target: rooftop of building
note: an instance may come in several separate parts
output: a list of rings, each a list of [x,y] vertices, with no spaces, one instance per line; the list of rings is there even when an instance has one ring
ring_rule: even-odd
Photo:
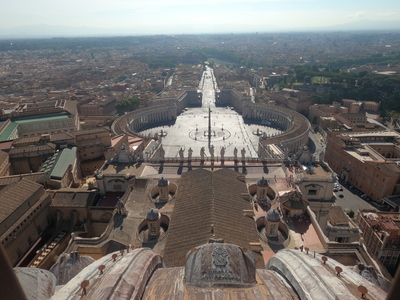
[[[84,130],[80,130],[75,132],[76,136],[87,135],[89,135],[99,133],[109,132],[109,130],[103,127],[101,127],[97,128]]]
[[[346,214],[344,212],[342,207],[340,206],[332,206],[329,211],[328,218],[328,222],[334,225],[340,226],[341,225],[349,225],[350,223],[350,221]]]
[[[40,151],[44,152],[46,151],[51,152],[55,151],[56,147],[56,145],[52,143],[48,143],[44,145],[31,145],[23,147],[15,147],[9,150],[10,157],[12,155],[22,154],[20,153],[42,152]]]
[[[12,183],[0,190],[0,224],[3,222],[11,215],[34,194],[43,188],[41,185],[25,178],[22,178],[16,182]],[[30,203],[31,207],[34,203]]]
[[[0,135],[0,142],[9,140],[9,139],[11,135],[18,125],[18,124],[14,122],[10,122],[6,128],[3,131]]]
[[[241,193],[247,193],[246,183],[240,179],[243,175],[228,169],[222,169],[215,171],[211,171],[203,169],[199,169],[182,174],[176,197],[175,208],[172,214],[170,226],[168,232],[168,238],[165,246],[164,257],[167,266],[182,266],[188,249],[207,242],[210,238],[221,239],[227,242],[239,245],[243,247],[249,247],[249,242],[258,242],[259,238],[254,223],[253,219],[243,215],[243,210],[251,209],[250,203],[241,197]],[[227,185],[231,188],[226,189]]]
[[[316,177],[320,178],[323,177],[327,177],[332,176],[332,171],[330,170],[328,166],[323,163],[314,163],[311,165],[302,165],[302,172],[301,172],[303,176],[309,178]]]
[[[357,151],[352,149],[344,149],[343,151],[347,153],[349,155],[355,158],[360,161],[373,161],[376,159],[370,155],[371,154],[367,152],[363,154],[361,154]]]
[[[46,172],[36,172],[34,173],[22,174],[16,175],[12,175],[0,177],[0,189],[3,187],[15,182],[19,181],[22,178],[29,179],[30,181],[37,182],[47,174]]]
[[[52,195],[52,200],[51,207],[80,207],[84,208],[93,205],[96,199],[98,192],[96,191],[85,190],[81,190],[65,188],[49,192],[54,195]]]
[[[46,160],[42,165],[39,170],[39,172],[46,172],[51,179],[61,180],[64,176],[70,165],[73,165],[76,158],[77,147],[73,147],[71,148],[66,148],[56,153],[51,157]]]
[[[34,118],[25,119],[17,120],[13,121],[17,124],[24,124],[36,122],[49,121],[63,119],[67,119],[71,117],[68,115],[57,115],[55,116],[46,116]]]
[[[382,212],[375,210],[369,210],[363,209],[365,210],[360,210],[359,213],[373,226],[379,224],[376,222],[379,222],[383,224],[385,224],[386,230],[396,230],[400,229],[400,213],[398,212]]]

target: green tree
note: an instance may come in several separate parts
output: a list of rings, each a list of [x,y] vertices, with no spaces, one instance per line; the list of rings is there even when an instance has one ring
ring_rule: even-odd
[[[115,105],[115,107],[116,109],[118,114],[121,115],[127,112],[131,111],[135,109],[139,106],[140,100],[140,99],[139,99],[135,97],[127,99],[121,100]]]

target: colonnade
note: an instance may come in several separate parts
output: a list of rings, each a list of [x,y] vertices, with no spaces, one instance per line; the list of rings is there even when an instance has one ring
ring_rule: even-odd
[[[139,130],[145,126],[160,122],[171,120],[176,118],[176,108],[171,109],[171,107],[167,107],[159,108],[155,110],[137,111],[137,113],[132,115],[129,123],[129,129],[135,132]]]
[[[269,121],[274,124],[277,124],[284,128],[285,132],[279,135],[271,137],[266,137],[264,136],[260,138],[260,142],[264,147],[259,148],[259,154],[265,150],[265,145],[274,144],[282,148],[282,150],[287,149],[293,152],[297,151],[302,145],[307,144],[310,127],[309,121],[302,115],[294,111],[284,108],[268,105],[263,105],[248,103],[243,104],[243,117],[248,118],[259,119]]]
[[[246,118],[266,120],[271,122],[280,126],[285,130],[290,130],[293,126],[293,121],[290,116],[281,112],[270,107],[263,107],[257,106],[257,107],[245,105],[243,108],[243,117]]]

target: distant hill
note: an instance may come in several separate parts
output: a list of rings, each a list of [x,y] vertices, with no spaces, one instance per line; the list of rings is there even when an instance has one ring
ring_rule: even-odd
[[[336,30],[343,31],[374,30],[395,30],[400,31],[400,20],[395,21],[375,20],[361,20],[357,21],[351,22],[348,23],[325,27],[321,27],[321,30],[325,30],[332,31]]]
[[[84,26],[79,27],[67,26],[60,26],[41,24],[36,25],[12,27],[6,28],[0,28],[0,39],[17,38],[39,38],[62,37],[78,37],[101,36],[117,36],[155,34],[166,34],[166,32],[156,32],[161,29],[156,26],[153,28],[148,27],[149,32],[145,32],[141,33],[139,29],[120,28],[120,29],[101,28]],[[387,31],[391,31],[395,30],[400,31],[400,20],[396,21],[391,21],[381,20],[377,21],[369,20],[360,20],[353,22],[328,26],[312,27],[281,28],[268,26],[264,27],[259,25],[253,29],[250,25],[242,26],[240,32],[278,32],[319,31],[368,31],[372,30]],[[219,27],[219,33],[239,33],[239,31],[231,30],[235,24],[227,24]],[[185,28],[190,28],[189,24],[188,26],[183,26],[178,29],[164,27],[163,29],[168,31],[172,34],[187,33],[185,32],[178,32]],[[186,32],[190,34],[195,32]],[[197,32],[200,33],[208,33],[206,32]]]
[[[0,38],[38,38],[61,37],[68,37],[99,36],[103,36],[120,35],[119,30],[113,29],[90,27],[84,27],[60,26],[41,24],[29,26],[23,26],[4,28],[0,28]],[[122,35],[128,35],[127,31]]]

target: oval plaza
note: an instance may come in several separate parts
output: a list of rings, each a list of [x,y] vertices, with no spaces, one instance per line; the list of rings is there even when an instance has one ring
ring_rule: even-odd
[[[151,106],[125,114],[114,122],[113,129],[116,133],[126,133],[133,135],[152,138],[156,137],[157,143],[152,144],[152,148],[145,151],[143,159],[147,160],[162,159],[194,159],[215,160],[222,159],[227,161],[236,159],[255,160],[280,160],[284,158],[285,153],[296,153],[301,146],[307,143],[310,125],[307,119],[295,111],[269,104],[256,104],[251,97],[243,96],[234,89],[218,89],[212,69],[208,68],[204,71],[198,90],[183,91],[178,97],[155,99],[150,102]]]

